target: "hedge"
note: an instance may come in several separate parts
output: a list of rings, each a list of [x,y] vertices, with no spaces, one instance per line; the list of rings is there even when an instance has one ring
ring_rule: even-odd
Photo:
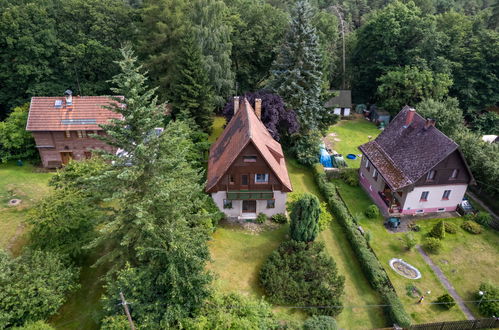
[[[331,210],[335,217],[341,224],[353,250],[356,255],[365,274],[372,286],[380,295],[386,305],[385,312],[392,322],[401,326],[409,326],[411,321],[396,293],[390,281],[386,272],[365,238],[360,232],[346,206],[339,196],[333,183],[328,182],[322,165],[318,164],[313,166],[315,179]]]

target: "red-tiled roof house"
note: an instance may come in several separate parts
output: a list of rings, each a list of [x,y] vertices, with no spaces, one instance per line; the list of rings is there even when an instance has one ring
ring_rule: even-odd
[[[468,184],[473,184],[474,180],[471,172],[458,145],[435,127],[435,121],[431,119],[425,119],[416,113],[415,109],[405,106],[382,133],[374,140],[360,146],[363,156],[359,172],[361,185],[371,196],[378,206],[390,213],[419,214],[437,212],[454,211],[462,199],[466,191]]]
[[[108,123],[109,119],[120,118],[118,114],[102,107],[116,102],[107,96],[81,96],[73,97],[68,89],[64,97],[32,97],[26,130],[32,132],[43,166],[47,168],[56,168],[65,164],[71,159],[79,160],[91,157],[92,149],[100,149],[115,152],[113,148],[101,141],[90,137],[91,134],[105,134],[98,125]]]
[[[235,113],[222,134],[210,149],[206,191],[210,194],[220,210],[230,217],[253,218],[262,213],[271,216],[278,213],[284,213],[287,193],[293,191],[287,170],[281,145],[271,136],[261,121],[261,100],[256,99],[255,111],[246,99],[239,103],[239,98],[235,97],[234,106]]]

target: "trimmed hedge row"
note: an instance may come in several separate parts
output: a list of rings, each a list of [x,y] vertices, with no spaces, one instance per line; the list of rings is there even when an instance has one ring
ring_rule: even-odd
[[[326,199],[330,208],[343,227],[351,246],[357,257],[365,274],[372,286],[380,295],[387,306],[384,308],[386,313],[392,321],[400,326],[409,326],[411,321],[396,293],[391,283],[385,270],[370,247],[368,242],[358,229],[356,224],[345,205],[338,194],[333,183],[328,182],[322,165],[317,163],[314,167],[314,176],[320,190]]]

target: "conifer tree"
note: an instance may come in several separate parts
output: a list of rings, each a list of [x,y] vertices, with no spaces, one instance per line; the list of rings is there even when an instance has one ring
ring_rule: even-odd
[[[201,51],[197,42],[192,35],[187,34],[183,39],[180,48],[179,56],[176,65],[176,74],[172,83],[171,94],[169,100],[173,107],[173,115],[178,118],[180,114],[186,115],[194,120],[197,125],[204,131],[209,133],[213,122],[214,98],[209,79],[207,73],[203,64]]]
[[[432,228],[432,229],[429,234],[429,236],[439,239],[443,239],[445,236],[445,224],[443,220],[439,222]]]
[[[312,11],[308,1],[299,1],[293,12],[291,24],[273,69],[269,87],[285,100],[287,108],[292,109],[297,113],[303,133],[325,127],[330,118],[326,110],[321,103],[321,88],[322,82],[320,50],[316,31],[311,22],[312,16]]]
[[[321,212],[319,199],[314,195],[306,193],[308,194],[303,194],[300,199],[293,203],[292,210],[290,216],[291,220],[290,227],[290,234],[292,239],[301,242],[310,242],[314,241],[318,234],[319,230],[318,224],[319,218]]]

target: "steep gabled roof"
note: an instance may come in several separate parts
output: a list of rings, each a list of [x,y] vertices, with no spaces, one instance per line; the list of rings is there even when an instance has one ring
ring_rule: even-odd
[[[106,106],[116,102],[108,96],[72,96],[72,106],[67,106],[64,95],[61,97],[32,97],[26,130],[31,131],[56,131],[79,130],[101,130],[99,124],[107,124],[110,119],[120,119],[121,115],[109,110],[102,108],[102,106]],[[60,103],[56,108],[56,101]]]
[[[399,112],[388,126],[376,139],[361,146],[359,148],[378,170],[391,188],[395,190],[401,189],[416,182],[439,163],[450,155],[454,151],[459,150],[457,144],[434,126],[425,127],[426,120],[416,112],[410,125],[404,127],[410,107],[406,106]],[[472,178],[471,171],[469,176]],[[466,167],[467,165],[463,157]]]
[[[240,105],[239,109],[228,124],[222,134],[215,143],[211,146],[208,164],[207,184],[206,191],[208,191],[216,185],[239,155],[244,148],[250,143],[253,143],[280,182],[288,189],[292,191],[292,186],[289,178],[281,145],[275,140],[272,137],[262,122],[257,117],[248,101],[245,99]]]

